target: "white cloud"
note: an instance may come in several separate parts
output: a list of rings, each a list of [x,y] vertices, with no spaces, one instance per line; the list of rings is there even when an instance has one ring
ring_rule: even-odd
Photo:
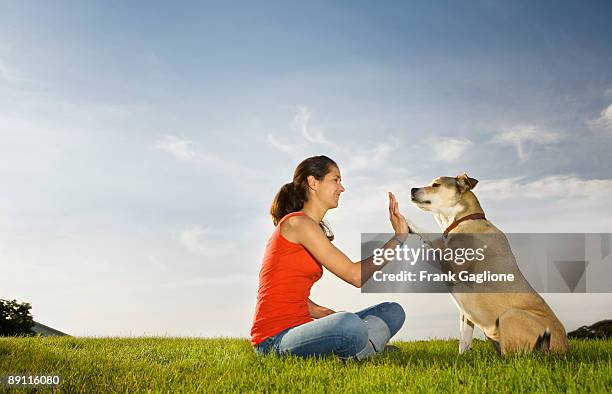
[[[210,229],[197,226],[190,226],[180,232],[179,237],[181,244],[191,251],[197,254],[206,255],[213,253],[214,249],[208,239],[208,237],[211,233]]]
[[[521,161],[526,161],[528,157],[528,153],[526,151],[527,145],[538,145],[553,144],[559,142],[562,138],[561,134],[559,133],[543,129],[537,126],[528,125],[524,126],[518,126],[510,128],[504,130],[492,140],[492,142],[502,144],[515,146],[518,156]]]
[[[532,198],[536,199],[551,198],[561,199],[568,198],[574,198],[587,199],[597,201],[606,201],[612,193],[612,179],[584,179],[571,175],[556,175],[529,182],[523,182],[521,177],[509,178],[497,180],[484,180],[479,183],[478,188],[478,196],[483,198],[492,200],[501,199],[519,199]]]
[[[290,146],[282,143],[277,140],[272,134],[267,134],[267,139],[268,143],[278,150],[282,152],[288,153],[293,151],[293,148]]]
[[[162,287],[167,288],[193,288],[219,285],[228,286],[247,286],[256,283],[258,279],[256,275],[236,274],[231,274],[231,275],[189,278],[162,284]]]
[[[229,259],[238,258],[245,255],[233,245],[227,242],[217,239],[219,234],[216,233],[209,228],[203,228],[197,225],[193,225],[187,227],[180,232],[178,237],[181,244],[190,251],[200,256],[207,257],[218,257],[223,256]]]
[[[587,123],[592,130],[602,130],[609,133],[612,133],[612,105],[609,105],[606,109],[602,110],[599,118],[592,120],[588,121]]]
[[[1,58],[0,60],[0,78],[7,81],[11,80],[11,78],[9,72]]]
[[[435,159],[441,161],[453,162],[458,160],[473,143],[473,142],[468,139],[444,138],[446,139],[440,139],[432,140],[430,144],[435,156]]]
[[[150,64],[155,67],[159,67],[161,63],[159,57],[155,51],[150,51],[148,55],[148,59]]]
[[[146,255],[146,259],[150,262],[152,266],[161,271],[168,272],[170,269],[170,267],[162,261],[156,256],[152,253],[147,253]]]
[[[350,154],[347,150],[346,155],[350,158],[347,164],[343,166],[344,172],[348,173],[355,170],[367,168],[380,165],[386,160],[389,155],[397,146],[397,142],[387,142],[383,143],[378,143],[374,148],[356,153],[353,150]]]
[[[222,173],[227,175],[232,174],[240,174],[240,176],[252,178],[259,178],[267,176],[267,173],[256,168],[249,164],[244,164],[237,160],[231,160],[209,151],[201,149],[196,149],[199,144],[187,138],[182,138],[172,135],[168,135],[158,141],[153,147],[153,149],[163,151],[172,155],[176,160],[191,163],[196,166],[211,171],[215,171],[219,174]]]
[[[3,60],[4,59],[0,59],[0,79],[10,83],[23,82],[33,82],[28,79],[16,74],[13,70],[9,68]]]
[[[336,160],[341,165],[341,169],[345,175],[354,170],[371,168],[379,166],[385,162],[389,156],[398,146],[398,140],[393,137],[388,138],[387,141],[379,142],[372,147],[364,148],[360,148],[349,142],[343,145],[337,145],[327,139],[322,130],[312,126],[312,117],[310,109],[305,106],[300,106],[291,123],[291,127],[300,132],[302,138],[299,138],[290,145],[280,141],[272,134],[267,134],[267,143],[280,151],[302,159],[308,155],[317,154],[321,154],[315,144],[326,144],[326,152],[324,153]]]
[[[297,138],[290,145],[279,141],[273,134],[267,133],[267,143],[276,149],[284,153],[291,153],[298,156],[312,150],[314,144],[323,144],[333,148],[338,148],[334,144],[325,137],[323,130],[312,124],[312,114],[310,108],[305,106],[300,106],[289,123],[290,129],[297,131],[302,138]]]
[[[312,117],[310,109],[308,107],[300,106],[293,120],[293,125],[300,131],[302,136],[310,143],[329,144],[331,143],[325,138],[323,130],[311,125],[311,117]]]
[[[196,156],[194,148],[194,142],[190,140],[182,138],[177,137],[172,135],[169,135],[164,138],[158,141],[154,148],[170,153],[178,160],[181,161],[188,161],[193,160]]]

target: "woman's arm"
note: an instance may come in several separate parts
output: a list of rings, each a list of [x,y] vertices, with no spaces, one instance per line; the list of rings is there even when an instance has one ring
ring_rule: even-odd
[[[383,268],[387,262],[377,265],[373,263],[373,257],[354,263],[328,240],[318,224],[309,218],[304,216],[299,216],[294,218],[295,222],[292,231],[297,242],[303,245],[313,256],[322,265],[331,272],[343,280],[359,288],[377,271]],[[393,249],[401,243],[395,238],[399,238],[403,241],[407,237],[409,230],[404,217],[399,212],[399,207],[394,195],[389,192],[389,210],[391,223],[396,233],[394,237],[384,245],[385,249]]]
[[[312,300],[308,299],[308,307],[311,317],[318,319],[334,313],[336,312],[330,309],[319,305],[313,302]]]

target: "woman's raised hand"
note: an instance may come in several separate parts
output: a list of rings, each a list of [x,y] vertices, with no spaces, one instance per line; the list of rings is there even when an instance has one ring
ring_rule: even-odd
[[[407,235],[409,232],[409,228],[406,221],[405,217],[400,213],[399,209],[399,205],[396,198],[393,193],[389,192],[389,211],[391,224],[396,234],[403,234]]]

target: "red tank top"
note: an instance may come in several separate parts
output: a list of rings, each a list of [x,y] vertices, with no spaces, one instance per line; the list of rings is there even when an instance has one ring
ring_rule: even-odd
[[[289,241],[281,235],[280,227],[283,222],[290,217],[305,214],[302,212],[294,212],[283,217],[276,227],[267,244],[259,276],[259,285],[256,305],[251,333],[251,344],[255,345],[268,338],[288,328],[303,324],[313,320],[309,313],[307,303],[312,285],[321,278],[323,271],[321,266],[305,248],[300,244]]]

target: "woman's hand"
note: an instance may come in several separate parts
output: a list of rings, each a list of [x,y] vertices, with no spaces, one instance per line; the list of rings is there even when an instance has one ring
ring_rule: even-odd
[[[336,312],[326,307],[319,305],[308,299],[308,309],[310,314],[314,319],[318,319],[327,316]]]
[[[391,224],[396,234],[401,234],[405,237],[409,232],[409,228],[406,221],[405,217],[400,213],[399,209],[399,205],[395,196],[389,191],[389,211]]]
[[[313,315],[313,318],[320,318],[336,313],[335,311],[325,307],[320,307],[317,313],[315,314],[318,316],[314,317]]]

